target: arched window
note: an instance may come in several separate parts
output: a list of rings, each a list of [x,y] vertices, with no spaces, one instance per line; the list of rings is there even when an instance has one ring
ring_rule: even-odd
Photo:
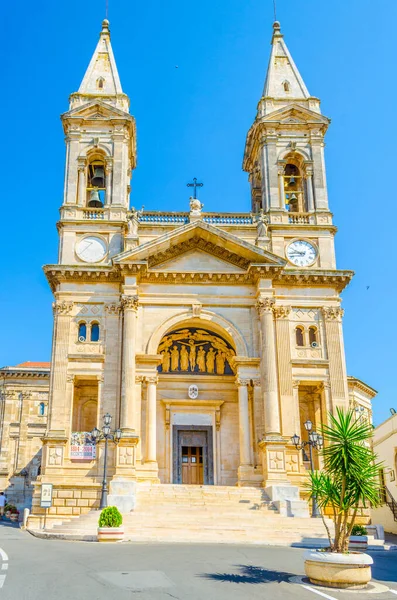
[[[103,89],[104,87],[104,85],[105,81],[103,77],[99,77],[97,80],[97,88],[99,89]]]
[[[87,176],[87,206],[90,208],[103,208],[105,201],[106,184],[105,163],[103,157],[102,159],[99,153],[98,159],[93,157],[89,160]]]
[[[310,345],[316,344],[317,346],[318,342],[318,331],[316,327],[315,326],[311,326],[310,328],[309,326],[309,341]]]
[[[91,324],[91,341],[93,342],[97,342],[99,341],[100,331],[99,324],[95,322]]]
[[[81,342],[85,342],[87,338],[87,327],[85,322],[81,322],[79,325],[78,330],[78,341]]]
[[[288,81],[284,81],[283,83],[283,87],[285,92],[289,92],[290,90],[290,85]]]
[[[45,414],[45,403],[41,402],[39,405],[39,416],[44,416]]]
[[[294,213],[299,212],[305,212],[306,207],[305,202],[303,183],[303,179],[300,168],[295,163],[300,161],[295,157],[291,157],[292,162],[287,162],[284,171],[284,182],[285,202],[287,210]]]
[[[304,345],[304,332],[303,327],[299,326],[297,326],[295,330],[296,340],[296,345],[300,347],[303,347]]]

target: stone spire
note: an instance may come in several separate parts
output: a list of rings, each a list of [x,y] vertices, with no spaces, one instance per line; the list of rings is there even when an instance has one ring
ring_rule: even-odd
[[[77,93],[71,95],[71,109],[95,98],[102,100],[124,110],[128,111],[129,105],[129,101],[127,96],[123,92],[111,44],[110,37],[109,21],[106,18],[102,23],[102,28],[97,46],[92,57],[79,89]]]
[[[272,48],[263,94],[264,97],[294,99],[307,99],[311,96],[301,76],[289,51],[280,30],[280,24],[277,20],[273,25]]]

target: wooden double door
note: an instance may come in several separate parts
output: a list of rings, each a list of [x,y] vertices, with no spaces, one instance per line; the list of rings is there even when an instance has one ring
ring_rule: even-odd
[[[203,426],[173,425],[173,444],[172,457],[173,463],[172,482],[177,484],[194,485],[214,485],[213,446],[212,426]]]
[[[203,446],[182,446],[182,484],[201,485],[204,483],[203,461]]]

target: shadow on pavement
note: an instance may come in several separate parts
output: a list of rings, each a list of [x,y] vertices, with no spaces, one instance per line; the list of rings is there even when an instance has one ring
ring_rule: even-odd
[[[235,565],[240,570],[240,574],[234,573],[205,573],[198,576],[213,581],[242,584],[254,584],[271,583],[275,582],[279,583],[288,581],[294,574],[286,572],[276,571],[250,565]]]

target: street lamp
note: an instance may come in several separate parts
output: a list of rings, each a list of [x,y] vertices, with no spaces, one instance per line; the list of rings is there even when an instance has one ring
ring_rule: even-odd
[[[107,507],[107,496],[108,492],[107,485],[107,469],[108,447],[108,440],[112,441],[116,444],[118,444],[122,436],[122,432],[119,428],[112,432],[110,427],[112,416],[108,413],[106,413],[103,418],[104,426],[103,424],[102,431],[95,427],[91,432],[92,440],[95,445],[103,439],[105,440],[104,463],[103,479],[102,484],[100,507],[102,509]]]
[[[313,424],[309,419],[303,424],[307,432],[308,430],[308,441],[303,441],[300,444],[300,436],[296,434],[290,438],[297,450],[301,450],[308,446],[309,446],[310,467],[312,472],[314,471],[313,461],[313,457],[312,448],[321,449],[324,441],[323,436],[319,434],[313,430]],[[313,495],[312,500],[312,517],[314,518],[321,517],[321,513],[318,506],[317,501],[316,495]]]

